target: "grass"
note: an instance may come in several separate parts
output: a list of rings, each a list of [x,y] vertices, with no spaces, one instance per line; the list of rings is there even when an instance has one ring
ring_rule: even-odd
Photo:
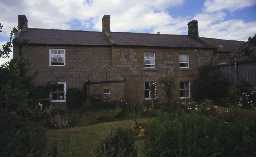
[[[49,150],[53,148],[55,144],[56,145],[59,153],[57,157],[93,157],[93,151],[99,142],[101,140],[113,130],[119,127],[124,128],[133,128],[135,123],[131,120],[123,120],[121,121],[107,122],[95,124],[93,125],[83,126],[72,128],[67,129],[49,130],[48,133]],[[138,139],[137,141],[137,145],[139,150],[139,155],[142,150],[143,141]],[[146,118],[137,120],[141,123],[148,123],[153,119],[151,118]]]
[[[100,141],[108,135],[112,130],[120,127],[123,128],[134,128],[134,121],[130,120],[133,116],[131,115],[124,115],[119,108],[115,109],[111,109],[97,110],[87,111],[83,113],[79,122],[76,127],[67,129],[54,129],[48,130],[48,150],[51,151],[56,146],[58,154],[56,157],[93,157],[93,151]],[[221,107],[216,108],[212,107],[214,111],[207,113],[210,115],[219,117],[222,119],[238,119],[245,118],[256,119],[256,115],[254,111],[239,109],[232,109],[232,112],[224,112],[228,109]],[[142,152],[144,144],[143,139],[137,139],[136,144],[138,148],[139,153],[139,157],[142,157],[143,153]],[[146,124],[154,119],[151,113],[149,117],[144,115],[144,118],[141,118],[137,121],[140,123]]]

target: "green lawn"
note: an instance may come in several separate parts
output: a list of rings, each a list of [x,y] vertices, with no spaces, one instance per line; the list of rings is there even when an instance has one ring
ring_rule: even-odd
[[[49,150],[53,148],[55,144],[56,146],[57,144],[58,153],[59,151],[58,157],[93,157],[93,150],[100,140],[102,139],[114,129],[119,127],[126,128],[131,128],[134,126],[134,122],[131,120],[125,120],[121,121],[107,122],[95,124],[93,125],[83,126],[67,129],[49,130],[48,133]],[[143,140],[137,140],[137,145],[140,153],[142,150]],[[147,123],[153,119],[151,118],[146,118],[142,119],[138,119],[140,123]]]

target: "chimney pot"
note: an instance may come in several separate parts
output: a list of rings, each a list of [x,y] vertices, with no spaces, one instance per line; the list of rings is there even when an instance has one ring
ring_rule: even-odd
[[[24,30],[28,28],[28,21],[25,15],[18,15],[18,29],[20,30]]]
[[[198,26],[198,21],[197,20],[193,20],[189,22],[188,25],[188,36],[194,38],[198,38],[199,37]]]
[[[102,32],[106,32],[110,33],[110,15],[104,15],[102,19]]]

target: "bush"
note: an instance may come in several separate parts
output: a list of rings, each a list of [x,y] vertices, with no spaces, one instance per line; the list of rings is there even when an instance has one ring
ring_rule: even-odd
[[[68,111],[64,109],[54,108],[53,108],[47,111],[47,119],[46,126],[50,128],[60,129],[63,128],[70,128],[76,126],[79,121],[81,117],[80,113],[78,112],[72,111]]]
[[[256,147],[256,121],[239,121],[227,122],[222,120],[214,119],[207,117],[203,115],[192,113],[177,113],[175,114],[165,115],[155,121],[152,125],[148,132],[146,140],[145,152],[148,157],[169,157],[173,156],[178,157],[206,157],[210,156],[227,157],[251,157],[256,155],[255,147]]]
[[[0,156],[3,157],[30,157],[34,156],[39,157],[43,157],[45,154],[46,144],[47,140],[46,135],[46,130],[39,125],[41,124],[36,124],[32,122],[28,121],[25,120],[15,114],[5,113],[1,113],[0,116],[0,124],[2,129],[0,129]]]
[[[202,101],[206,99],[212,100],[215,103],[223,103],[223,99],[224,100],[230,97],[230,90],[231,86],[230,82],[226,79],[220,70],[216,67],[209,65],[207,66],[201,67],[199,70],[199,75],[198,79],[194,80],[192,84],[192,97],[197,101]]]
[[[124,129],[117,129],[117,130],[113,132],[102,141],[97,148],[95,152],[96,156],[97,157],[137,157],[137,150],[135,146],[135,139],[133,134],[132,131]]]
[[[67,106],[70,110],[79,109],[82,105],[82,95],[80,90],[75,88],[70,88],[69,90],[68,88],[67,95]]]

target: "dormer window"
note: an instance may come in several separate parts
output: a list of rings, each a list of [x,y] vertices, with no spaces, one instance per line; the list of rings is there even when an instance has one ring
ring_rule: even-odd
[[[49,66],[65,66],[65,49],[50,49],[49,52]]]
[[[179,66],[182,70],[183,69],[189,68],[189,55],[184,54],[180,54],[182,55],[179,55]]]
[[[155,52],[145,52],[144,55],[144,67],[147,68],[155,68]]]

